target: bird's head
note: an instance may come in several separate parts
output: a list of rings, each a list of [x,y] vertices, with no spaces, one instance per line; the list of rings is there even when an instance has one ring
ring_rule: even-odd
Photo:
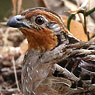
[[[24,34],[28,41],[28,49],[30,50],[32,49],[42,52],[53,49],[53,48],[57,46],[58,42],[57,36],[56,36],[59,32],[60,34],[60,32],[63,27],[63,22],[60,16],[59,16],[55,13],[46,8],[41,8],[42,7],[38,8],[32,8],[24,11],[24,13],[23,11],[21,15],[17,15],[13,17],[9,20],[7,25],[11,27],[18,28],[20,29],[23,34]]]

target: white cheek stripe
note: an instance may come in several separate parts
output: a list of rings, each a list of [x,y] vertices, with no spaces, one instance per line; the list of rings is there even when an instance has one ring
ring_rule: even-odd
[[[53,29],[54,32],[58,32],[62,29],[59,27],[57,27]]]
[[[56,33],[60,33],[61,29],[61,27],[57,24],[56,24],[51,27],[52,31],[52,32]]]

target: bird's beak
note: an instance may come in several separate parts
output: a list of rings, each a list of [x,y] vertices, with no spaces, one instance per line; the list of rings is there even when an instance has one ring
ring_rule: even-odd
[[[9,20],[7,24],[7,26],[14,27],[15,28],[26,27],[30,28],[30,27],[27,23],[22,20],[26,18],[25,17],[20,15],[17,15],[15,16],[10,19]]]

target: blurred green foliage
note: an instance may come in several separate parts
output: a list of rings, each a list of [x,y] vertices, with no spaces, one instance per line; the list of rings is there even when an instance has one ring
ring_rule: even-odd
[[[3,18],[3,17],[11,15],[10,14],[12,9],[12,5],[11,0],[0,0],[0,22]]]
[[[0,0],[0,21],[2,21],[4,17],[10,17],[12,14],[12,0]],[[29,8],[36,7],[38,6],[37,1],[38,0],[23,0],[22,5],[22,10]]]

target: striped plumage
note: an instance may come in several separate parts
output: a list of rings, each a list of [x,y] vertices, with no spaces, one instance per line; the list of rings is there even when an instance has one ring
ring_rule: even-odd
[[[28,51],[25,57],[22,70],[22,91],[24,94],[25,95],[63,95],[65,87],[64,89],[65,84],[66,85],[63,80],[65,79],[61,77],[58,77],[60,74],[57,73],[52,70],[53,68],[53,64],[39,64],[41,63],[36,61],[41,58],[44,54],[46,52],[51,51],[57,47],[62,44],[64,45],[68,45],[73,44],[80,41],[73,37],[73,36],[65,27],[62,19],[60,16],[46,8],[33,8],[25,11],[20,15],[18,15],[14,17],[9,20],[8,25],[12,27],[16,27],[20,29],[23,34],[24,34],[28,41]],[[79,64],[82,61],[77,61],[77,63],[75,59],[65,60],[64,61],[59,63],[59,65],[68,69],[69,71],[74,72],[75,72],[78,77],[80,77],[79,76],[80,69],[77,69]],[[64,81],[67,83],[69,83],[69,81]],[[59,90],[57,87],[55,86],[59,86]],[[78,72],[75,71],[79,70]]]

